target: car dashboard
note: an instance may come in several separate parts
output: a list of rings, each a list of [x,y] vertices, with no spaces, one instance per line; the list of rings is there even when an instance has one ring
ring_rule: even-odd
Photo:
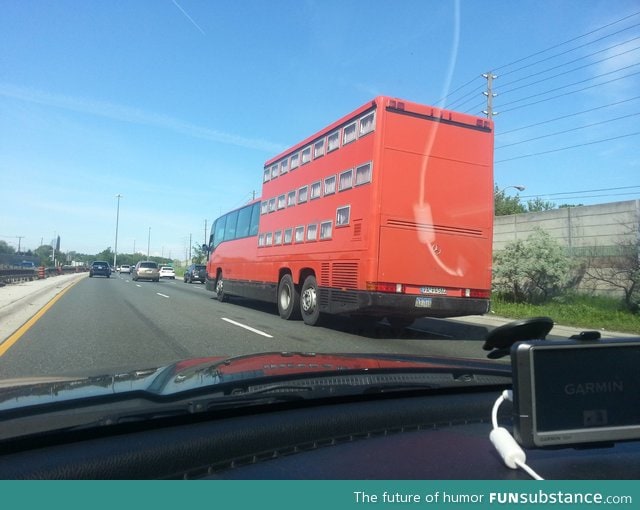
[[[368,479],[372,480],[465,479],[530,480],[528,473],[505,466],[489,439],[492,407],[501,390],[492,388],[451,392],[443,391],[409,392],[341,399],[276,404],[179,417],[170,417],[142,423],[127,423],[92,429],[70,431],[0,444],[0,479],[210,479],[225,480],[296,479],[315,480]],[[583,449],[527,450],[527,463],[543,477],[549,479],[640,479],[640,442],[623,442],[605,448]],[[510,406],[504,405],[499,417],[502,426],[509,427]]]

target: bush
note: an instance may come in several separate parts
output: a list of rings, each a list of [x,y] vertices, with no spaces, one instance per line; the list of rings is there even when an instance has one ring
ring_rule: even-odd
[[[495,291],[509,297],[516,302],[528,302],[533,303],[546,301],[562,292],[572,280],[572,264],[561,245],[547,233],[538,227],[526,240],[516,240],[507,244],[504,249],[494,255],[493,286]]]

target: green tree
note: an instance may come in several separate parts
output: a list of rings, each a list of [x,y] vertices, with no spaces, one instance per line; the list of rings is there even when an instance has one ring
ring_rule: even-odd
[[[517,214],[526,212],[526,207],[521,203],[518,195],[512,196],[507,196],[504,189],[501,191],[497,184],[494,189],[494,215],[497,216]]]
[[[542,229],[538,228],[525,240],[516,240],[506,245],[504,249],[494,255],[493,285],[495,290],[505,294],[518,302],[538,302],[545,301],[565,289],[572,277],[572,265],[570,259],[558,242]]]
[[[585,274],[585,280],[595,285],[603,284],[605,288],[616,289],[622,293],[625,308],[633,313],[640,313],[640,239],[634,231],[634,226],[628,227],[630,235],[624,240],[617,243],[618,249],[616,255],[601,257],[593,255],[589,257]]]
[[[15,249],[6,242],[7,241],[0,240],[0,254],[13,254],[15,253]]]
[[[539,212],[554,209],[555,205],[551,202],[542,200],[540,197],[537,197],[533,200],[527,201],[527,212]]]

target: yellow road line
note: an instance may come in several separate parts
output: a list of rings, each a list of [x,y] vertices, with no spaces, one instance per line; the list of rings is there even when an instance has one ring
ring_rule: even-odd
[[[4,355],[40,318],[74,285],[80,281],[80,279],[78,279],[51,299],[48,303],[18,329],[1,344],[0,345],[0,357]]]

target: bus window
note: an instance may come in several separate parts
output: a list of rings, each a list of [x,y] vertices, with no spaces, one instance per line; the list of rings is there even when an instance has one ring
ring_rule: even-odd
[[[232,212],[227,215],[227,220],[225,229],[224,240],[232,240],[236,238],[236,228],[238,216],[238,210]]]
[[[258,234],[259,227],[260,209],[260,203],[255,203],[252,208],[251,220],[250,221],[249,236],[254,236]]]
[[[224,240],[225,227],[226,223],[226,215],[216,220],[214,227],[213,244],[213,250]]]
[[[252,211],[253,211],[253,206],[249,206],[244,208],[239,211],[235,237],[237,238],[248,237],[249,233]]]

